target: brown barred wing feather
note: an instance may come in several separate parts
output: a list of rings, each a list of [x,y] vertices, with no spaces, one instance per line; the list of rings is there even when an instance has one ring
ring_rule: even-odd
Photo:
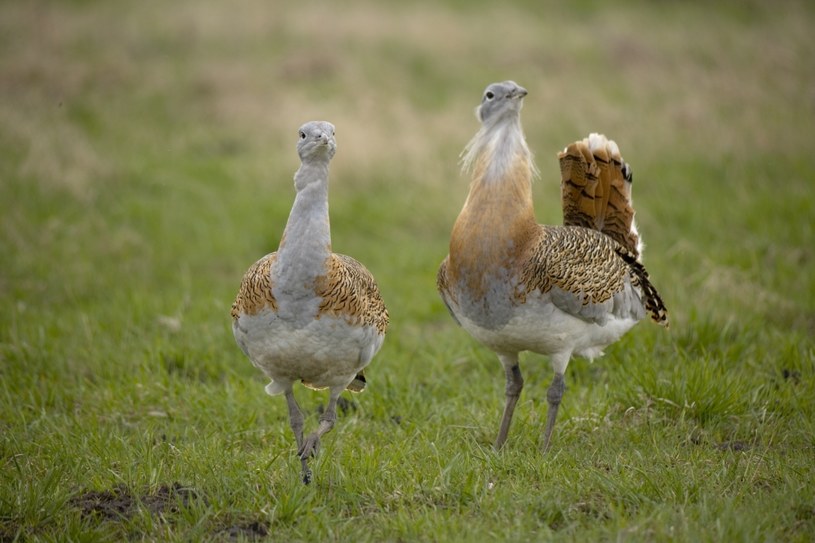
[[[530,254],[525,260],[522,282],[527,293],[534,290],[549,294],[553,304],[563,311],[582,319],[603,324],[615,306],[614,297],[622,295],[629,266],[615,254],[613,241],[596,231],[580,227],[559,227],[539,226],[539,238],[537,243],[530,244]]]
[[[389,321],[389,316],[373,275],[360,263],[351,257],[335,253],[329,259],[326,275],[317,283],[316,294],[323,298],[318,310],[318,315],[329,314],[343,317],[351,324],[374,326],[380,334],[385,334]]]
[[[231,309],[231,315],[234,321],[242,314],[255,315],[265,308],[269,308],[273,311],[277,311],[277,302],[272,292],[273,282],[271,276],[271,269],[277,257],[277,253],[270,253],[259,260],[248,269],[243,278],[236,298]]]

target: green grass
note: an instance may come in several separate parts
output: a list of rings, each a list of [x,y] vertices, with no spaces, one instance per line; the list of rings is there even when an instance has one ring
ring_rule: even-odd
[[[130,2],[7,2],[0,4],[0,541],[44,540],[515,541],[811,541],[815,536],[815,149],[815,42],[810,38],[815,12],[806,2],[696,3],[524,3],[498,8],[485,3],[306,3]],[[534,188],[539,221],[559,222],[556,150],[593,130],[616,138],[635,172],[635,201],[649,270],[671,313],[669,333],[643,322],[595,363],[573,360],[551,452],[540,453],[550,368],[543,356],[522,357],[526,384],[507,445],[499,454],[491,449],[503,403],[503,374],[495,357],[454,325],[434,290],[435,272],[468,185],[458,172],[458,154],[478,127],[472,111],[486,83],[510,77],[529,89],[523,123],[543,175]],[[297,126],[317,117],[336,123],[339,149],[332,166],[331,213],[334,248],[364,262],[377,278],[393,319],[388,338],[367,373],[370,387],[345,410],[314,463],[315,483],[302,486],[284,401],[264,395],[264,380],[233,343],[228,311],[242,274],[256,258],[276,248],[291,204]],[[327,394],[296,390],[312,428]]]

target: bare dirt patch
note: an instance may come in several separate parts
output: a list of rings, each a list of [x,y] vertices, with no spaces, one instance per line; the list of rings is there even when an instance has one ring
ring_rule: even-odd
[[[169,485],[161,485],[154,493],[134,494],[123,483],[110,490],[100,491],[90,491],[79,494],[71,499],[69,503],[80,510],[83,516],[92,517],[99,517],[106,520],[118,520],[132,516],[140,506],[145,508],[153,514],[162,515],[177,513],[181,507],[186,507],[194,501],[204,499],[195,489],[176,483]]]
[[[255,540],[267,537],[269,533],[268,525],[260,521],[252,521],[250,522],[240,523],[224,528],[218,532],[219,536],[224,537],[230,540],[236,540],[242,538],[250,540]]]

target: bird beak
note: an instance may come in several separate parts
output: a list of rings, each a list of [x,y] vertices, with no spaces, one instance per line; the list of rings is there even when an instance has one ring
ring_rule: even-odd
[[[528,93],[528,92],[525,88],[518,86],[518,87],[510,91],[509,96],[511,98],[524,98]]]

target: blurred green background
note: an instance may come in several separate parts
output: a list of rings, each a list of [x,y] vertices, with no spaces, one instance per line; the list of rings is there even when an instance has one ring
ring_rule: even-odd
[[[808,2],[490,2],[144,1],[0,2],[0,523],[0,539],[243,539],[269,535],[288,540],[508,540],[566,539],[809,540],[815,531],[812,467],[815,309],[815,9]],[[500,455],[490,451],[503,399],[503,375],[495,358],[454,325],[435,292],[435,270],[446,253],[450,228],[466,195],[468,180],[459,173],[458,155],[478,127],[473,111],[486,84],[510,78],[528,88],[522,122],[542,176],[533,189],[539,222],[560,222],[557,151],[594,130],[615,139],[634,172],[634,198],[648,269],[671,313],[671,333],[643,323],[595,364],[573,362],[552,457],[540,455],[538,439],[550,372],[544,357],[526,357],[527,384],[507,449]],[[263,395],[263,379],[233,344],[228,311],[243,273],[254,260],[276,248],[292,201],[297,127],[316,118],[337,126],[338,151],[331,168],[331,217],[334,249],[363,261],[377,278],[393,320],[385,346],[368,371],[370,386],[326,439],[312,488],[300,489],[283,402]],[[114,518],[76,497],[117,488],[142,497]],[[180,481],[205,498],[171,509],[151,508],[148,498]],[[312,413],[324,397],[297,391]]]

